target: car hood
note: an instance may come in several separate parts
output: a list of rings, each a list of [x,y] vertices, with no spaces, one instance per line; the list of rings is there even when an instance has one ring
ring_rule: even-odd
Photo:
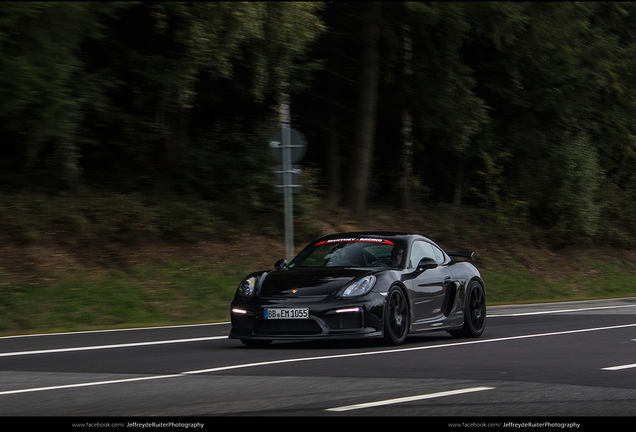
[[[308,297],[327,296],[332,294],[354,281],[364,276],[374,272],[367,269],[345,268],[296,268],[285,270],[279,270],[271,272],[265,277],[262,283],[260,291],[261,297]]]

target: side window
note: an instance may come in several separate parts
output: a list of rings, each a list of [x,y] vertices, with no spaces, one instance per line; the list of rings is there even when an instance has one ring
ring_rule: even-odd
[[[427,242],[423,241],[415,241],[412,247],[411,254],[410,262],[411,260],[411,267],[415,267],[421,259],[426,257],[434,259],[437,263],[442,264],[444,260],[444,256],[442,252],[436,247]]]
[[[438,248],[434,246],[431,245],[432,248],[435,256],[435,258],[438,263],[438,264],[442,264],[444,261],[445,260],[443,252]]]

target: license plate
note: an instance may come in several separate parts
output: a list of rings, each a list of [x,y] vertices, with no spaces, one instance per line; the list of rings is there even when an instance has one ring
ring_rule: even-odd
[[[286,308],[284,309],[264,309],[264,319],[309,319],[309,308]]]

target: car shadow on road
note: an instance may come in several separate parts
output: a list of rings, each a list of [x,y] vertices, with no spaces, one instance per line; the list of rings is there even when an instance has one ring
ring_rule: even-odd
[[[378,349],[384,349],[401,348],[429,343],[430,342],[441,342],[455,340],[448,334],[437,333],[428,335],[409,336],[403,344],[396,347],[387,343],[382,339],[375,339],[361,340],[357,339],[349,340],[331,340],[309,341],[275,341],[269,345],[257,348],[240,345],[239,348],[252,349],[281,350],[305,350],[309,351],[316,350],[320,350],[367,349],[371,348]]]

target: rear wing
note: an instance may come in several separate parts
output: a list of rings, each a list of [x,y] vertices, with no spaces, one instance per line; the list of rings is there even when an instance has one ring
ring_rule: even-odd
[[[463,258],[467,259],[474,260],[474,252],[462,251],[446,251],[447,254],[454,260],[455,260],[459,258]]]

